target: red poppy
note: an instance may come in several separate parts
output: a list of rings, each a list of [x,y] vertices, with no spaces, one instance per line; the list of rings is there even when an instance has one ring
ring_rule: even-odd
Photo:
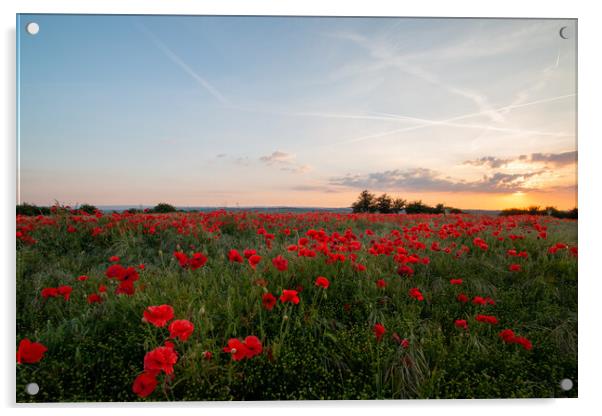
[[[78,277],[77,280],[80,281],[85,281],[89,279],[89,277],[85,275],[82,275]]]
[[[400,344],[401,344],[401,345],[404,349],[408,349],[410,345],[410,343],[408,339],[403,339]]]
[[[454,324],[457,328],[460,328],[466,330],[468,329],[468,325],[466,320],[460,319],[459,319],[455,321]]]
[[[456,298],[458,302],[464,303],[468,302],[469,299],[467,295],[463,293],[459,293]]]
[[[132,296],[135,292],[133,281],[125,280],[120,282],[115,291],[116,294],[124,294],[130,296]]]
[[[111,262],[115,263],[120,261],[120,257],[118,256],[113,256],[109,257],[109,262]]]
[[[170,338],[178,338],[182,341],[186,341],[193,332],[194,330],[194,325],[190,321],[186,320],[175,320],[171,322],[168,328],[170,333]]]
[[[99,285],[98,291],[101,293],[105,293],[107,291],[107,287],[106,286],[101,284],[102,285]]]
[[[47,347],[40,343],[32,342],[29,339],[25,338],[20,341],[17,351],[16,358],[17,363],[21,364],[24,363],[36,363],[40,361],[43,357],[45,352],[48,350]]]
[[[250,335],[252,336],[247,336],[244,341],[244,345],[246,346],[246,357],[248,358],[252,358],[257,355],[261,354],[262,350],[262,345],[259,339],[255,336]]]
[[[228,258],[230,262],[234,262],[241,263],[243,262],[243,258],[237,250],[233,249],[231,249],[228,254]]]
[[[376,338],[377,342],[380,342],[386,331],[385,327],[380,323],[376,323],[373,327],[373,331]]]
[[[58,295],[58,290],[55,288],[43,288],[41,292],[42,297],[46,298],[53,297],[57,297]]]
[[[254,269],[255,269],[257,265],[261,260],[261,256],[254,254],[249,257],[248,258],[249,265]]]
[[[463,280],[461,279],[450,279],[450,284],[453,285],[461,285],[463,282]]]
[[[327,289],[328,288],[330,283],[328,279],[326,277],[320,276],[316,278],[315,282],[315,286],[321,287],[325,289]]]
[[[515,334],[513,330],[509,329],[504,329],[499,333],[499,337],[506,343],[512,343],[512,342],[515,338]]]
[[[298,291],[294,290],[288,290],[284,289],[281,296],[280,297],[280,301],[283,303],[289,302],[295,304],[295,305],[299,303]]]
[[[509,270],[513,272],[520,272],[521,270],[521,265],[517,264],[512,264],[509,266]]]
[[[125,268],[119,264],[114,264],[110,266],[109,266],[106,271],[105,273],[108,278],[118,278],[123,275],[124,271],[125,273]]]
[[[245,344],[238,339],[234,338],[230,338],[228,342],[226,347],[223,348],[223,351],[231,354],[233,361],[239,361],[247,357],[247,348]]]
[[[189,267],[193,270],[195,270],[203,266],[207,263],[208,259],[204,254],[200,253],[194,253],[192,257],[189,259],[188,263]]]
[[[143,320],[152,324],[158,327],[164,327],[167,323],[169,321],[174,318],[174,311],[172,307],[168,305],[164,304],[164,305],[155,306],[151,306],[147,307],[143,314]]]
[[[270,293],[264,293],[262,296],[262,302],[263,306],[266,310],[271,311],[275,305],[277,301],[275,297]]]
[[[272,259],[272,264],[280,271],[286,271],[288,268],[288,261],[280,255],[279,254],[276,258]]]
[[[514,339],[514,343],[516,343],[520,345],[526,350],[531,350],[532,348],[532,343],[527,338],[521,337],[517,337]]]
[[[376,286],[380,288],[385,288],[387,285],[386,281],[383,279],[378,279],[376,282]]]
[[[476,305],[486,305],[487,303],[486,299],[480,296],[475,296],[472,301],[473,304]]]
[[[404,264],[398,268],[397,273],[401,276],[412,277],[414,274],[414,270],[410,267]]]
[[[140,397],[147,397],[156,389],[158,382],[155,374],[146,372],[144,372],[139,375],[135,379],[132,387],[132,391]]]
[[[245,249],[243,252],[244,257],[248,259],[252,256],[257,254],[257,251],[253,249]]]
[[[419,301],[423,301],[424,300],[424,296],[423,295],[418,288],[411,288],[409,291],[409,296]]]
[[[212,359],[213,355],[214,354],[210,351],[204,351],[202,354],[204,359],[209,361],[210,360]]]
[[[145,264],[139,264],[138,267],[140,270],[144,270],[145,268]]]
[[[87,297],[87,301],[89,304],[96,303],[102,303],[102,297],[98,294],[96,293],[92,293]]]
[[[182,267],[186,267],[188,264],[188,260],[189,262],[188,256],[184,253],[179,251],[175,251],[177,252],[174,252],[174,257],[178,260],[179,264]]]
[[[498,321],[496,317],[488,315],[477,315],[475,318],[477,321],[494,325],[498,324]]]
[[[163,347],[158,347],[147,353],[144,358],[144,371],[154,374],[157,374],[162,371],[168,375],[174,372],[173,365],[177,362],[178,358],[177,354],[174,349],[162,346]]]

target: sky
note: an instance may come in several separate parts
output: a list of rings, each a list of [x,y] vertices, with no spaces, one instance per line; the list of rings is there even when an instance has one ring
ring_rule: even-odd
[[[163,201],[179,206],[281,206],[348,207],[363,189],[379,194],[468,209],[498,209],[536,205],[568,209],[577,206],[576,67],[576,20],[163,16],[18,15],[18,201],[39,204],[152,205]],[[32,35],[25,30],[29,22],[39,23],[39,33]]]

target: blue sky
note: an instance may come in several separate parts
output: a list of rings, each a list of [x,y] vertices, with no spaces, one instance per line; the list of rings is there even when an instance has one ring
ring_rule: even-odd
[[[576,205],[576,58],[574,20],[340,18],[50,15],[20,15],[19,23],[20,200],[39,204],[88,202],[99,205],[172,203],[178,205],[269,205],[348,206],[362,189],[468,208],[493,208],[539,204],[568,208]],[[33,37],[23,29],[30,20],[38,23],[41,31]],[[569,39],[561,39],[558,31],[565,25]]]

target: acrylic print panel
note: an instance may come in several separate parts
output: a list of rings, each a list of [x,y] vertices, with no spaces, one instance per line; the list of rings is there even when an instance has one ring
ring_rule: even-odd
[[[16,342],[16,392],[17,402],[481,398],[577,397],[577,274],[576,21],[568,19],[496,19],[59,15],[27,15],[17,18],[19,191],[17,210]]]

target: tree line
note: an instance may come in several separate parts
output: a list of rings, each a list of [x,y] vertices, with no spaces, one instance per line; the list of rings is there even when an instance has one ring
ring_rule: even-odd
[[[460,209],[446,206],[441,203],[434,206],[430,206],[424,203],[420,200],[411,202],[407,202],[404,198],[394,198],[385,193],[379,196],[377,196],[367,190],[363,190],[351,207],[354,213],[372,213],[395,214],[405,211],[405,213],[410,214],[426,213],[430,214],[463,213]]]

